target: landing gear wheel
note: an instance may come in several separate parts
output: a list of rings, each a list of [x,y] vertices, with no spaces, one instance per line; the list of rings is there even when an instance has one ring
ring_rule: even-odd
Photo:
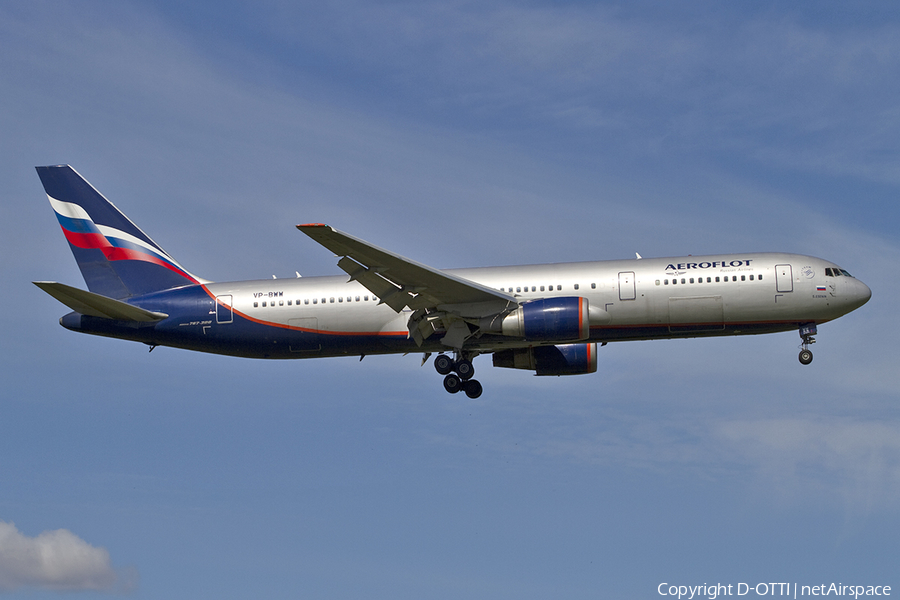
[[[470,379],[474,374],[474,367],[471,361],[464,359],[460,359],[456,364],[454,369],[459,376],[461,380],[466,381]]]
[[[810,364],[813,359],[813,353],[807,349],[803,349],[799,354],[799,360],[801,364],[806,365]]]
[[[459,377],[455,374],[450,373],[444,379],[443,384],[446,391],[452,394],[458,393],[462,388],[462,382]]]
[[[477,380],[471,379],[462,383],[466,394],[469,398],[474,399],[480,397],[483,391],[482,385]]]
[[[452,359],[448,356],[443,354],[439,354],[434,361],[434,366],[437,372],[442,375],[446,375],[450,373],[453,369],[453,363]]]

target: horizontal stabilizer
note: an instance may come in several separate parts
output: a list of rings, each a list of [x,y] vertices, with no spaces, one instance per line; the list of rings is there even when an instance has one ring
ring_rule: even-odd
[[[115,299],[55,282],[32,282],[37,286],[68,307],[79,313],[84,315],[123,321],[152,322],[161,321],[169,316],[164,313],[149,311]]]

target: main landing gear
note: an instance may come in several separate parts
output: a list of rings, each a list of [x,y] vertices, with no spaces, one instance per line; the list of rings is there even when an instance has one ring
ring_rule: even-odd
[[[799,332],[802,339],[801,348],[799,355],[799,360],[801,364],[806,365],[810,364],[813,359],[813,354],[808,347],[816,342],[813,336],[817,334],[817,329],[815,324],[808,324],[800,327]]]
[[[435,368],[438,373],[445,376],[443,383],[445,390],[450,393],[457,393],[462,390],[471,399],[479,398],[483,391],[482,385],[476,380],[472,379],[474,372],[474,367],[470,358],[457,355],[457,359],[453,360],[445,354],[439,354],[434,361]]]

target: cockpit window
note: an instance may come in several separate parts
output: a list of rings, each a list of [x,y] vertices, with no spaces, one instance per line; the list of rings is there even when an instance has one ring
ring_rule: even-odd
[[[853,276],[848,272],[846,270],[840,269],[835,269],[841,272],[839,273],[844,276],[851,277]]]
[[[837,268],[825,268],[825,275],[831,277],[835,277],[842,276],[853,277],[850,273],[845,270]]]

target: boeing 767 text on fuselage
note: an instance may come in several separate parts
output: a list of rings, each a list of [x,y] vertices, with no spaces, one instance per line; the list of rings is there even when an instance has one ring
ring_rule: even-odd
[[[474,378],[473,358],[492,353],[493,366],[532,370],[538,375],[569,375],[597,371],[597,345],[615,341],[743,335],[797,330],[801,337],[800,363],[810,364],[817,325],[836,319],[868,302],[871,289],[831,261],[797,254],[755,253],[440,270],[421,264],[317,222],[296,227],[339,257],[337,264],[347,275],[215,283],[193,276],[70,167],[65,165],[36,168],[90,292],[52,281],[34,283],[74,311],[60,318],[61,325],[75,331],[142,342],[152,347],[165,346],[248,358],[285,359],[419,352],[437,355],[433,361],[447,391],[480,397],[483,386]]]

